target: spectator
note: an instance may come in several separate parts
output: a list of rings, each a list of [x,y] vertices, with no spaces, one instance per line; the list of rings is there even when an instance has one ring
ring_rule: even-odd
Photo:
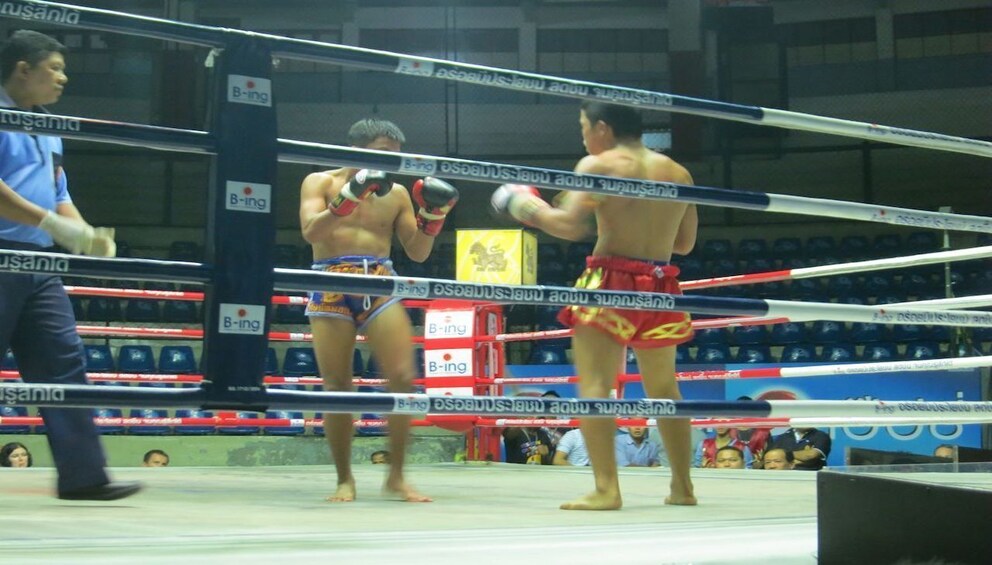
[[[745,456],[743,451],[737,447],[728,445],[718,450],[715,459],[715,468],[724,469],[745,469]]]
[[[792,452],[773,446],[764,453],[761,467],[756,466],[755,468],[763,468],[767,470],[792,470],[794,467],[794,460]]]
[[[729,446],[736,447],[741,450],[745,457],[745,464],[750,466],[752,457],[746,443],[737,437],[737,431],[726,427],[717,427],[715,436],[703,439],[697,446],[694,461],[694,466],[698,467],[709,468],[715,467],[716,452],[721,448]]]
[[[934,449],[933,456],[937,457],[941,457],[954,460],[955,456],[955,446],[948,444],[941,444]]]
[[[564,434],[558,445],[553,458],[553,465],[559,465],[588,466],[590,462],[589,456],[581,429],[574,429]]]
[[[553,441],[546,428],[534,428],[514,427],[504,429],[503,436],[507,463],[524,464],[551,465],[553,460]]]
[[[814,428],[791,428],[784,433],[774,438],[772,442],[772,447],[782,448],[791,453],[795,462],[794,469],[799,470],[818,470],[826,466],[826,460],[831,450],[831,440],[829,434]]]
[[[771,429],[767,428],[736,428],[737,438],[746,443],[750,452],[755,459],[760,459],[769,442],[771,435]],[[749,396],[745,395],[737,398],[737,400],[747,401],[754,400]]]
[[[0,450],[0,467],[23,468],[31,467],[33,463],[32,457],[26,446],[18,442],[11,442],[4,445]]]
[[[639,467],[652,467],[660,465],[658,444],[649,440],[649,431],[647,427],[639,426],[628,426],[627,433],[617,435],[615,439],[616,458],[618,466]]]
[[[154,449],[145,453],[143,459],[143,467],[166,467],[169,465],[170,459],[167,453],[162,450]]]
[[[370,459],[372,464],[390,464],[390,453],[386,450],[379,450],[372,453]]]

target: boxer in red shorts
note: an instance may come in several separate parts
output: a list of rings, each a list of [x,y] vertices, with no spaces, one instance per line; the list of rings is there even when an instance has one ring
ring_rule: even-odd
[[[677,202],[567,192],[556,208],[546,203],[533,186],[502,185],[490,199],[495,210],[556,237],[573,240],[586,239],[595,233],[597,244],[576,287],[678,293],[677,269],[667,264],[673,253],[688,254],[696,242],[697,215],[694,205]],[[692,331],[686,313],[602,309],[572,306],[564,310],[559,319],[574,327],[573,356],[579,378],[579,394],[586,398],[607,398],[623,363],[627,346],[634,348],[646,395],[651,398],[682,399],[675,378],[675,345],[691,339]],[[589,154],[576,165],[576,173],[687,184],[694,184],[689,172],[669,158],[645,148],[641,142],[642,126],[640,116],[634,108],[595,102],[583,103],[579,118],[584,144]],[[582,419],[581,425],[595,477],[595,491],[560,506],[569,510],[616,510],[622,506],[614,447],[615,420],[604,418]],[[691,454],[689,419],[661,418],[658,424],[672,467],[670,491],[665,504],[694,505],[696,501],[690,476]]]
[[[559,321],[570,327],[581,324],[592,326],[605,332],[620,344],[636,348],[671,347],[692,339],[693,333],[689,315],[683,312],[627,310],[585,306],[571,306],[563,309],[558,316]],[[595,290],[619,290],[637,292],[652,292],[672,294],[681,294],[677,278],[680,269],[663,261],[648,261],[618,257],[589,256],[587,260],[587,267],[576,282],[576,288]]]

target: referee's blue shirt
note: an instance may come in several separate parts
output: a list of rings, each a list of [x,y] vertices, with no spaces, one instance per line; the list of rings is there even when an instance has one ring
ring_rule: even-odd
[[[59,203],[71,203],[66,176],[62,168],[62,140],[56,137],[0,130],[0,178],[18,194],[33,203],[45,209],[54,211]],[[0,219],[0,240],[37,244],[43,248],[54,245],[50,235],[36,227]],[[4,89],[0,86],[0,107],[17,110],[16,105]],[[34,112],[44,112],[43,108],[35,108]]]

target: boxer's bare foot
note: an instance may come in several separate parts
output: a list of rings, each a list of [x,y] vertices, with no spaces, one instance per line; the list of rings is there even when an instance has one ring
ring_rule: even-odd
[[[407,502],[434,502],[431,498],[420,493],[408,484],[402,479],[389,479],[383,486],[383,492],[385,495],[398,497],[401,500]]]
[[[327,497],[326,500],[330,502],[351,502],[355,500],[356,496],[356,489],[354,479],[352,479],[338,484],[336,492],[332,495]]]
[[[665,498],[665,505],[697,505],[697,500],[695,497],[692,483],[687,481],[686,483],[682,484],[672,481],[671,486],[671,492],[669,496]]]
[[[622,506],[622,499],[619,492],[606,492],[594,491],[586,495],[561,505],[560,508],[564,510],[619,510]]]

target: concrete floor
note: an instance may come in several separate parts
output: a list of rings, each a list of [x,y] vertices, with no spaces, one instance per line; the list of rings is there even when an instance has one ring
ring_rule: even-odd
[[[592,478],[588,468],[445,464],[410,468],[409,477],[417,487],[437,500],[430,504],[405,504],[379,496],[383,470],[370,465],[356,466],[360,500],[347,505],[323,502],[335,482],[332,466],[225,468],[126,468],[113,471],[116,479],[144,481],[148,490],[134,497],[113,503],[69,502],[52,498],[52,469],[4,470],[0,476],[0,553],[7,562],[58,563],[289,563],[334,560],[339,563],[559,563],[579,564],[621,560],[626,563],[766,563],[768,547],[776,547],[777,563],[815,563],[816,537],[815,473],[699,470],[694,475],[699,507],[667,507],[661,504],[669,476],[664,468],[622,470],[625,506],[621,512],[566,512],[558,509],[558,504],[591,490]]]

